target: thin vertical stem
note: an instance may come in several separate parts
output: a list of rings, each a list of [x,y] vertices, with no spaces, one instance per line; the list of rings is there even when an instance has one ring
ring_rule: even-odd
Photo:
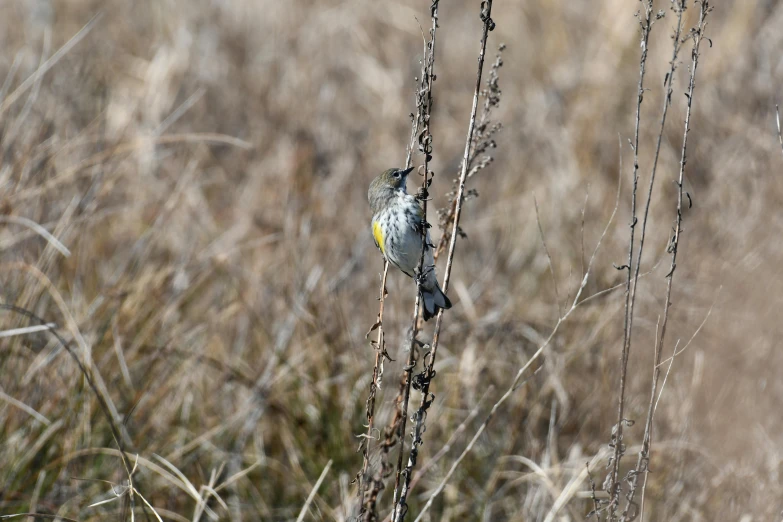
[[[711,9],[708,0],[703,0],[701,4],[700,14],[698,24],[690,33],[693,41],[688,92],[686,93],[687,105],[683,136],[679,173],[677,184],[677,206],[674,233],[669,248],[671,255],[671,263],[669,272],[667,276],[667,289],[660,335],[656,342],[650,400],[648,407],[642,446],[638,456],[635,472],[631,474],[628,495],[628,502],[622,516],[623,521],[634,518],[636,514],[632,512],[629,518],[629,509],[635,505],[633,501],[639,474],[649,472],[648,463],[652,437],[652,424],[655,408],[655,402],[658,381],[660,376],[660,362],[669,316],[673,279],[675,270],[683,216],[683,184],[687,153],[687,144],[693,100],[694,96],[696,72],[698,64],[700,43],[704,37],[705,21],[707,15]],[[685,8],[685,1],[681,0],[680,15]]]
[[[455,202],[455,212],[450,240],[446,266],[442,288],[444,292],[448,291],[462,206],[464,199],[465,187],[475,126],[479,95],[481,90],[481,81],[486,49],[488,34],[494,27],[494,23],[491,18],[492,0],[482,2],[481,18],[484,23],[478,59],[478,68],[466,141],[459,181],[459,186]],[[393,522],[403,522],[407,508],[406,501],[409,490],[411,474],[416,463],[427,410],[431,403],[429,389],[431,381],[435,374],[434,369],[443,315],[442,308],[437,315],[431,350],[425,365],[422,382],[421,391],[422,397],[420,405],[413,417],[415,423],[414,428],[412,446],[404,473],[404,480],[399,503],[395,505]],[[409,389],[410,383],[410,377],[407,384]]]
[[[391,424],[385,429],[384,441],[380,443],[381,449],[381,457],[378,471],[372,479],[373,487],[366,499],[364,498],[367,487],[367,476],[369,465],[370,443],[374,438],[372,432],[374,425],[375,396],[383,373],[383,364],[384,358],[389,358],[385,348],[385,340],[383,326],[384,303],[386,294],[386,283],[389,265],[388,260],[384,260],[384,269],[382,278],[378,319],[374,326],[378,329],[377,338],[375,343],[376,355],[370,391],[367,403],[367,411],[368,429],[364,440],[363,465],[359,475],[359,481],[358,496],[361,504],[359,518],[368,521],[377,520],[377,499],[380,492],[384,487],[384,481],[388,467],[388,454],[394,443],[395,426],[398,422],[398,412]],[[410,137],[407,146],[405,168],[410,167],[414,145],[419,126],[419,118],[413,118]],[[417,101],[419,95],[417,85]]]
[[[367,432],[363,441],[363,465],[358,477],[359,482],[358,491],[358,497],[361,504],[360,517],[366,513],[366,505],[363,498],[367,487],[367,476],[369,465],[370,444],[373,439],[376,394],[382,371],[383,359],[386,356],[384,334],[382,325],[386,292],[386,285],[389,263],[384,258],[384,264],[379,295],[379,310],[377,322],[377,336],[374,346],[376,352],[370,389],[366,405]]]
[[[639,164],[639,143],[641,108],[644,96],[644,83],[649,37],[653,23],[652,15],[653,7],[653,0],[647,0],[644,5],[644,20],[640,21],[641,27],[641,50],[639,79],[637,91],[637,98],[633,150],[631,216],[628,258],[625,268],[627,272],[625,298],[624,334],[621,358],[621,375],[619,407],[617,431],[613,436],[614,451],[612,458],[612,468],[610,482],[612,506],[616,506],[616,501],[620,491],[616,491],[617,477],[619,466],[622,432],[624,393],[628,354],[630,342],[630,322],[629,315],[632,277],[631,268],[633,260],[635,233],[635,227],[637,223],[637,212],[636,208]]]
[[[618,397],[618,417],[616,429],[615,445],[613,455],[611,503],[610,513],[612,517],[619,502],[619,482],[618,478],[620,461],[623,455],[623,429],[625,421],[624,414],[624,403],[627,374],[627,366],[629,357],[632,334],[635,299],[650,207],[657,170],[657,168],[668,109],[671,104],[672,85],[676,68],[682,30],[682,18],[685,7],[685,0],[680,0],[679,4],[675,3],[673,8],[677,13],[677,23],[673,40],[673,52],[669,70],[665,78],[665,93],[660,123],[653,160],[644,213],[642,221],[642,229],[639,236],[639,248],[633,268],[634,275],[626,301],[628,306],[625,320],[626,326],[623,349],[619,399]],[[636,225],[637,219],[634,214],[632,225]],[[629,275],[632,269],[629,265]]]
[[[433,0],[430,8],[431,16],[430,41],[426,44],[420,89],[418,95],[418,118],[422,127],[418,140],[421,151],[424,155],[424,175],[420,192],[420,198],[422,202],[423,218],[424,225],[421,230],[422,249],[416,274],[423,274],[425,254],[427,247],[427,214],[428,190],[431,182],[429,165],[432,151],[431,118],[433,100],[432,95],[433,82],[435,81],[434,67],[436,46],[436,33],[438,26],[438,14],[439,0]],[[405,443],[405,433],[412,375],[416,362],[417,336],[419,328],[419,318],[421,306],[421,293],[417,283],[417,289],[411,326],[407,360],[404,369],[400,387],[397,433],[397,438],[400,444],[397,459],[393,497],[393,518],[395,522],[403,520],[407,509],[400,488],[403,471],[403,458]],[[410,477],[406,470],[405,484],[409,483]]]

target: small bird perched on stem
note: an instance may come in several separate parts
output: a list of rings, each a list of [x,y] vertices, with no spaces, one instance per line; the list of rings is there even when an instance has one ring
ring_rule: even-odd
[[[406,178],[413,168],[404,169],[392,168],[385,171],[371,182],[368,193],[369,204],[373,213],[372,222],[372,232],[376,245],[388,261],[417,282],[423,304],[423,317],[425,321],[437,314],[439,309],[450,309],[451,303],[438,284],[428,226],[424,218],[424,211],[417,198],[406,193]],[[417,272],[422,253],[422,245],[425,249],[422,275]],[[422,243],[422,233],[426,233],[426,240]]]

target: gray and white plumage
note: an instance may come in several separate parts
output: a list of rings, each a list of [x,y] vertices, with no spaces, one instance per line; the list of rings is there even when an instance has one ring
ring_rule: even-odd
[[[371,183],[368,193],[368,200],[373,213],[372,224],[373,237],[376,244],[389,262],[410,277],[417,278],[417,271],[424,245],[423,275],[420,279],[420,289],[423,305],[423,316],[426,321],[440,310],[451,308],[451,303],[438,284],[429,233],[427,229],[423,210],[419,202],[414,196],[407,194],[406,187],[407,176],[412,169],[401,169],[393,168],[385,171]],[[426,242],[422,244],[421,230],[426,230]]]

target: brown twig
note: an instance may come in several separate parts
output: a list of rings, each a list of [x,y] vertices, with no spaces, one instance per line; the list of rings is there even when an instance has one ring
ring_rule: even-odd
[[[447,260],[442,289],[445,294],[448,290],[462,206],[464,199],[466,178],[467,178],[474,130],[476,126],[476,118],[488,33],[493,30],[495,25],[491,18],[492,0],[488,0],[481,3],[481,18],[483,22],[483,28],[478,60],[478,69],[466,142],[463,158],[458,190],[455,200],[455,210]],[[412,445],[404,472],[403,482],[399,502],[395,502],[393,522],[403,522],[407,509],[406,502],[409,490],[412,471],[416,464],[426,413],[432,401],[429,391],[429,386],[434,374],[434,364],[436,357],[443,314],[442,308],[438,313],[430,352],[417,387],[421,390],[422,398],[421,403],[414,416],[414,425]],[[410,363],[406,368],[408,373],[403,414],[405,415],[410,388],[412,367]],[[401,471],[403,447],[401,445],[397,477],[399,482]],[[415,348],[415,327],[410,349],[412,355]],[[405,423],[404,416],[402,422],[403,430]],[[416,315],[413,322],[416,323]]]
[[[645,19],[642,23],[642,57],[640,63],[640,78],[638,95],[634,151],[634,185],[632,199],[632,216],[628,263],[625,267],[628,271],[628,277],[626,283],[626,294],[623,347],[622,351],[617,423],[613,429],[612,438],[613,451],[610,459],[611,471],[607,484],[610,495],[609,518],[613,520],[619,503],[620,485],[618,478],[620,461],[624,453],[623,432],[624,425],[627,421],[624,417],[624,404],[627,375],[627,368],[631,344],[636,292],[650,207],[665,123],[671,101],[672,87],[680,45],[680,37],[682,29],[682,14],[685,8],[671,7],[678,15],[674,38],[673,53],[669,70],[664,80],[665,90],[661,120],[652,165],[647,197],[635,266],[633,262],[634,230],[638,222],[636,211],[636,189],[638,181],[638,139],[640,119],[640,108],[643,97],[643,77],[650,30],[653,22],[652,15],[653,1],[649,0],[645,5]],[[663,16],[659,14],[656,18]]]
[[[375,358],[370,389],[366,403],[367,434],[363,438],[360,448],[363,453],[363,463],[362,468],[357,477],[359,482],[358,495],[361,504],[360,517],[364,515],[367,507],[364,501],[364,494],[366,490],[367,483],[366,479],[369,467],[369,460],[370,442],[373,438],[376,395],[382,372],[383,362],[385,355],[385,343],[382,323],[386,293],[386,283],[388,271],[388,261],[384,260],[384,266],[381,278],[381,285],[379,295],[379,309],[377,321],[367,334],[368,338],[373,328],[377,328],[377,339],[372,342],[375,352]]]
[[[385,359],[391,360],[386,349],[383,326],[384,304],[387,293],[386,285],[389,263],[385,258],[379,300],[379,311],[377,320],[368,334],[377,327],[377,337],[373,344],[376,351],[372,380],[366,406],[367,432],[363,437],[363,466],[358,476],[359,482],[358,495],[361,503],[359,519],[373,521],[377,519],[377,499],[380,492],[384,487],[384,480],[390,471],[388,460],[388,455],[395,442],[396,427],[399,422],[399,411],[395,411],[395,416],[390,424],[384,431],[384,441],[380,444],[381,452],[380,467],[371,479],[374,486],[365,500],[367,485],[369,465],[370,443],[374,439],[373,435],[375,411],[375,399],[383,374],[383,363]],[[411,135],[407,147],[405,169],[411,166],[412,154],[419,124],[419,118],[412,115]],[[417,84],[417,102],[419,88]]]
[[[631,267],[633,260],[635,228],[637,221],[636,209],[639,165],[639,142],[641,110],[644,94],[644,82],[650,32],[654,23],[653,14],[653,0],[646,0],[644,4],[644,19],[640,20],[641,32],[640,40],[641,44],[640,69],[638,86],[634,136],[634,140],[632,144],[633,157],[632,172],[632,183],[631,216],[629,246],[627,262],[623,267],[627,272],[625,298],[624,334],[621,363],[623,369],[627,368],[627,347],[630,339],[629,330],[629,312],[631,289]],[[611,445],[615,445],[611,463],[617,464],[619,456],[620,441],[613,432]],[[613,491],[617,475],[616,466],[613,466],[606,489]],[[625,387],[625,372],[621,370],[621,389]],[[622,397],[620,401],[622,411]],[[622,425],[622,412],[620,417]],[[613,492],[611,497],[614,502]],[[622,429],[618,426],[618,430]]]
[[[421,231],[422,248],[416,274],[423,274],[425,254],[427,246],[427,235],[428,226],[426,222],[427,214],[428,190],[432,180],[429,167],[432,151],[432,138],[430,122],[432,110],[432,90],[435,79],[434,69],[439,0],[432,0],[430,11],[431,18],[430,39],[425,45],[420,82],[417,94],[417,118],[420,128],[417,139],[419,150],[424,156],[423,181],[418,196],[422,204],[424,226]],[[393,497],[393,514],[404,517],[404,509],[399,501],[406,422],[410,392],[412,372],[416,364],[417,339],[421,301],[421,293],[417,283],[417,287],[409,339],[408,357],[405,364],[396,401],[397,407],[393,421],[390,427],[394,427],[399,447],[397,459]]]
[[[453,431],[445,444],[414,474],[408,488],[408,495],[414,489],[416,485],[427,472],[445,455],[450,451],[456,441],[467,428],[468,426],[478,414],[480,412],[485,400],[490,394],[494,392],[494,386],[490,385],[462,423]]]
[[[696,71],[698,64],[700,43],[704,37],[705,20],[711,9],[708,0],[702,0],[701,4],[699,20],[696,26],[690,32],[686,38],[693,38],[693,47],[691,57],[690,75],[688,91],[686,95],[687,105],[683,136],[679,173],[677,184],[677,206],[674,233],[668,250],[671,254],[671,262],[670,269],[667,275],[667,288],[660,334],[655,347],[653,375],[649,402],[642,445],[634,471],[629,474],[629,489],[627,497],[627,504],[622,514],[622,522],[636,517],[636,505],[633,501],[638,481],[639,474],[643,473],[647,476],[652,434],[652,423],[655,410],[655,400],[660,371],[660,362],[669,316],[673,279],[675,270],[683,216],[683,181],[686,162],[687,144],[695,86]],[[679,8],[679,20],[686,7],[685,0],[681,0]]]
[[[467,179],[469,179],[485,168],[493,161],[493,157],[486,153],[490,150],[496,148],[495,135],[502,128],[501,124],[490,120],[493,109],[499,105],[501,94],[499,86],[499,69],[503,66],[502,54],[505,49],[505,44],[500,44],[495,60],[492,64],[487,81],[487,87],[480,94],[485,98],[481,114],[475,128],[469,158]],[[454,188],[449,195],[449,204],[447,208],[439,209],[439,224],[443,232],[434,253],[434,258],[436,262],[442,252],[443,253],[450,242],[455,217],[459,177],[459,173],[454,182]],[[458,226],[455,232],[464,236],[462,231]],[[475,164],[476,158],[481,156],[481,161]],[[477,195],[476,191],[470,191],[470,195]],[[460,164],[460,174],[462,166]]]

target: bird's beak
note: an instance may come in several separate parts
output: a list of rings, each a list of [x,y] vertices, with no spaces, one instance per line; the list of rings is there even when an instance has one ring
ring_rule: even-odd
[[[402,175],[407,176],[410,172],[414,170],[414,167],[410,167],[410,168],[405,169],[401,171]]]

